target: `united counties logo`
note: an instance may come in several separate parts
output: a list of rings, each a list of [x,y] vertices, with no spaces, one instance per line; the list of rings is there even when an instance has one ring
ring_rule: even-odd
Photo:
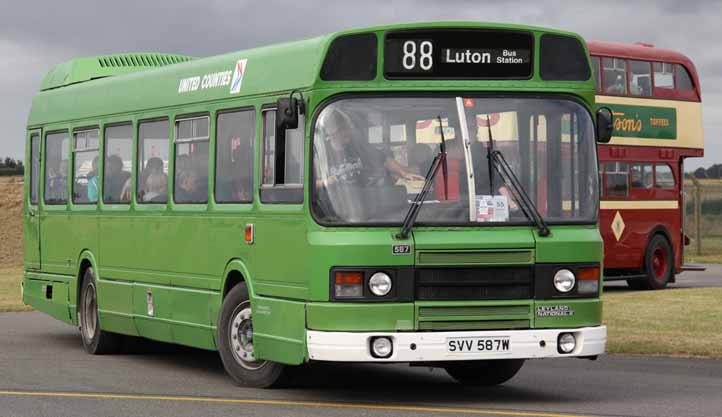
[[[247,59],[243,59],[237,61],[234,71],[230,87],[230,93],[235,94],[240,92],[241,88],[242,81],[246,70]]]

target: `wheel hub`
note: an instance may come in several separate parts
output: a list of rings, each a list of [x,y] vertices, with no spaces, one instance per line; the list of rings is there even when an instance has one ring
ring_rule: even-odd
[[[658,279],[663,279],[665,275],[667,268],[667,262],[666,255],[661,248],[656,248],[654,252],[652,263],[654,271],[655,277]]]
[[[232,316],[229,332],[230,334],[230,341],[232,353],[238,364],[247,369],[258,369],[264,365],[266,361],[257,361],[254,355],[253,342],[253,329],[251,307],[247,305],[239,307]]]
[[[83,305],[81,317],[82,322],[81,324],[83,333],[87,341],[92,340],[95,334],[97,323],[97,313],[95,291],[95,287],[91,284],[86,287],[83,299]]]

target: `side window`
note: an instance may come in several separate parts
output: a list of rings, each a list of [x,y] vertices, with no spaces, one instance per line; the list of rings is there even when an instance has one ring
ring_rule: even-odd
[[[68,145],[69,137],[67,132],[51,133],[46,136],[45,155],[45,188],[44,199],[46,204],[67,204],[67,181],[69,168],[68,161]]]
[[[656,178],[655,183],[655,187],[659,189],[675,189],[675,179],[672,170],[670,166],[666,164],[656,164],[655,169],[655,174]]]
[[[169,152],[169,124],[168,120],[141,122],[138,129],[138,168],[136,190],[136,200],[141,203],[167,203],[167,183]]]
[[[672,64],[659,62],[653,63],[654,73],[654,88],[674,89],[674,76]]]
[[[129,203],[131,194],[132,145],[132,124],[126,124],[106,127],[104,136],[105,144],[104,151],[105,157],[103,181],[103,203]]]
[[[652,163],[632,163],[631,166],[631,184],[632,188],[641,189],[649,189],[653,188],[653,180]]]
[[[690,76],[688,72],[684,66],[676,63],[676,68],[677,88],[684,90],[694,90],[694,85]]]
[[[287,130],[283,157],[284,169],[282,178],[278,178],[276,164],[275,110],[263,111],[263,157],[261,202],[270,202],[299,203],[303,201],[303,193],[302,189],[304,164],[304,150],[305,120],[303,115],[299,115],[298,128]],[[264,191],[264,188],[290,185],[292,190],[284,191]]]
[[[73,188],[72,186],[73,197],[72,202],[78,204],[92,204],[98,202],[99,184],[99,165],[98,161],[99,137],[99,129],[91,129],[93,130],[80,131],[74,133],[73,165]]]
[[[630,71],[630,91],[632,95],[643,96],[652,96],[651,68],[650,63],[645,61],[629,61]]]
[[[628,164],[624,162],[605,162],[605,195],[608,197],[628,197]]]
[[[31,204],[38,204],[39,175],[40,153],[40,136],[37,134],[32,134],[30,138],[31,155],[30,162],[30,200]]]
[[[597,92],[601,92],[601,79],[600,68],[601,64],[600,61],[600,57],[592,56],[591,59],[592,63],[592,67],[595,81],[595,88]]]
[[[615,58],[610,58],[606,57],[602,59],[604,75],[604,92],[608,94],[621,95],[625,95],[627,92],[626,67],[626,60]]]
[[[252,201],[253,191],[253,156],[255,133],[255,110],[250,110],[219,113],[217,117],[216,126],[215,199],[217,203],[247,203]]]
[[[197,118],[176,120],[175,152],[174,203],[206,203],[208,194],[209,125],[210,121],[208,116],[199,117]]]

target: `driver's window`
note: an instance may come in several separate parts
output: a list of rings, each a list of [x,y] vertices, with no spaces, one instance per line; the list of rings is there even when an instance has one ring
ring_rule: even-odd
[[[297,128],[286,130],[284,153],[283,175],[279,178],[276,165],[276,109],[263,110],[263,141],[261,203],[303,203],[304,142],[305,132],[305,119],[303,115],[299,115]]]

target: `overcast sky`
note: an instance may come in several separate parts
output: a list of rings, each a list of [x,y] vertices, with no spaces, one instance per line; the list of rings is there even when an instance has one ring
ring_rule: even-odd
[[[559,1],[528,0],[487,2],[478,0],[388,0],[322,1],[318,0],[274,1],[169,0],[165,1],[142,0],[104,1],[49,0],[45,2],[5,0],[0,17],[0,125],[4,126],[0,142],[0,156],[22,157],[26,119],[32,98],[48,70],[55,64],[80,56],[127,52],[165,52],[199,56],[206,56],[322,34],[348,28],[400,22],[442,20],[467,20],[517,23],[551,27],[577,32],[588,39],[628,42],[642,41],[681,51],[695,62],[701,79],[706,150],[704,159],[688,159],[686,169],[722,161],[722,85],[722,5],[721,1]]]

